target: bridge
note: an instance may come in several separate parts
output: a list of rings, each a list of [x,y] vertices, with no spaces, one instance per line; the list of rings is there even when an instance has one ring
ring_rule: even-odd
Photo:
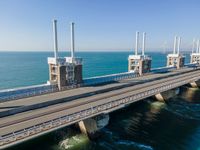
[[[73,124],[77,124],[82,132],[91,137],[100,129],[104,127],[108,122],[110,113],[116,110],[124,108],[133,103],[149,97],[155,97],[159,100],[166,100],[170,95],[173,96],[177,93],[179,87],[189,84],[199,84],[200,77],[199,52],[199,46],[198,44],[196,53],[191,53],[191,63],[187,64],[184,63],[185,57],[179,53],[181,37],[178,38],[178,46],[177,43],[177,37],[175,37],[174,43],[174,53],[167,56],[167,67],[151,69],[151,57],[144,54],[145,48],[145,41],[146,33],[143,34],[143,44],[142,55],[138,55],[138,39],[139,33],[136,31],[136,42],[135,55],[130,55],[128,59],[128,72],[84,79],[82,79],[82,58],[74,58],[74,46],[72,48],[71,57],[62,58],[58,58],[57,49],[57,37],[56,20],[54,22],[55,53],[54,58],[48,58],[50,79],[47,84],[22,88],[6,90],[0,91],[0,150],[26,141],[59,129]],[[72,45],[74,45],[74,23],[71,24],[72,37]]]

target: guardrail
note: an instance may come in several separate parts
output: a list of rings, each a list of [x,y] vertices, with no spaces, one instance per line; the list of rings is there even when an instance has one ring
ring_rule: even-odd
[[[102,76],[93,77],[84,79],[83,82],[83,86],[87,86],[92,85],[101,84],[111,82],[117,81],[121,80],[126,79],[137,77],[139,76],[139,74],[134,72],[124,72],[126,73],[121,73],[108,75]]]
[[[40,95],[53,92],[58,91],[58,89],[57,85],[52,85],[45,84],[41,85],[38,85],[26,87],[20,88],[11,89],[3,90],[0,91],[0,102],[1,102],[17,99],[29,97],[33,96]]]
[[[155,68],[151,69],[151,72],[154,73],[159,73],[171,71],[176,69],[176,67],[174,66],[167,66],[169,67],[165,67]]]
[[[88,86],[93,85],[106,83],[110,82],[119,81],[125,79],[127,79],[137,77],[139,76],[139,74],[135,72],[124,72],[126,73],[110,74],[112,75],[99,76],[95,77],[87,78],[83,80],[83,84],[84,86]],[[164,72],[171,71],[176,69],[176,67],[172,66],[168,67],[165,67],[155,68],[150,71],[153,73],[159,73]]]
[[[187,77],[190,79],[183,79],[174,83],[165,84],[155,88],[147,90],[137,94],[130,95],[126,97],[119,99],[118,99],[93,107],[71,114],[63,116],[60,117],[50,121],[27,128],[4,136],[0,137],[0,148],[5,148],[14,143],[15,143],[29,139],[30,139],[39,135],[37,134],[43,134],[63,127],[74,123],[103,113],[107,113],[114,110],[121,108],[129,104],[140,100],[157,94],[174,88],[179,87],[186,84],[200,79],[199,75],[194,77]]]
[[[189,64],[185,64],[184,66],[189,67],[198,67],[200,65],[197,63],[187,63]]]

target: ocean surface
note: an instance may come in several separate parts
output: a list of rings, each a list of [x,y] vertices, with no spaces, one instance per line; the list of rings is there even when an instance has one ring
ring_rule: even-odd
[[[40,84],[46,83],[49,77],[48,74],[48,70],[47,57],[52,57],[54,52],[0,52],[0,90],[2,89],[18,87],[25,86]],[[79,52],[75,55],[83,58],[83,74],[84,78],[102,75],[124,72],[128,71],[128,57],[131,52],[124,51],[126,52]],[[153,68],[161,67],[166,66],[166,54],[157,52],[147,53],[153,58],[152,64]],[[60,52],[59,55],[61,57],[69,56],[69,53],[65,52]],[[189,61],[189,54],[186,54],[186,63],[190,62]]]
[[[157,102],[152,99],[146,99],[143,101],[135,103],[128,107],[110,114],[110,118],[109,125],[104,128],[101,132],[101,136],[96,141],[91,141],[74,127],[67,127],[57,131],[19,145],[10,150],[92,150],[200,150],[200,96],[198,101],[193,102],[177,96],[165,103]],[[34,85],[44,83],[48,80],[48,72],[47,57],[53,54],[49,52],[0,52],[0,89],[11,88],[23,86]],[[132,52],[80,52],[75,55],[83,58],[84,62],[84,78],[115,73],[123,72],[127,71],[127,61],[128,55]],[[165,66],[166,64],[166,54],[155,52],[150,54],[153,60],[152,63],[153,68]],[[59,56],[66,56],[70,54],[62,52]],[[189,53],[186,56],[186,62],[189,62]],[[200,93],[198,89],[196,92]]]

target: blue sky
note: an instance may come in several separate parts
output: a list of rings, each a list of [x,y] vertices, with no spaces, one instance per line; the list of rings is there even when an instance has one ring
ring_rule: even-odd
[[[75,24],[75,28],[76,50],[127,50],[134,49],[135,41],[135,31],[140,31],[142,36],[143,31],[147,32],[147,50],[163,50],[163,46],[169,49],[173,47],[173,39],[175,34],[181,36],[183,41],[181,47],[183,49],[188,49],[191,47],[193,38],[197,38],[200,37],[200,1],[196,0],[0,0],[0,51],[10,50],[35,51],[53,50],[52,27],[52,19],[54,18],[58,20],[58,30],[59,50],[65,50],[70,48],[70,28],[69,23],[74,20]]]

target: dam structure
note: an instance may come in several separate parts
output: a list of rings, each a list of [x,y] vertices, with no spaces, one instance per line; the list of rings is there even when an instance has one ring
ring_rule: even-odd
[[[123,73],[87,78],[83,78],[82,74],[84,62],[81,58],[77,57],[75,53],[75,25],[72,21],[70,25],[71,31],[71,56],[65,57],[59,57],[57,35],[57,21],[53,19],[54,51],[54,57],[50,57],[46,60],[49,66],[49,79],[46,84],[13,89],[3,90],[0,91],[0,102],[1,106],[0,113],[0,149],[11,147],[15,145],[65,127],[75,124],[79,127],[82,132],[92,139],[98,131],[109,123],[109,113],[121,109],[130,105],[131,104],[149,97],[156,97],[156,99],[164,101],[176,94],[180,86],[196,83],[197,87],[200,79],[200,57],[196,57],[199,55],[199,45],[197,42],[197,50],[195,54],[195,59],[193,59],[194,52],[191,55],[191,63],[185,65],[185,57],[180,51],[181,37],[175,37],[174,42],[174,48],[173,53],[166,56],[167,61],[167,65],[160,68],[151,68],[152,57],[145,55],[146,43],[146,32],[143,33],[142,44],[142,53],[139,55],[139,32],[136,32],[136,41],[135,54],[128,56],[128,71]]]

